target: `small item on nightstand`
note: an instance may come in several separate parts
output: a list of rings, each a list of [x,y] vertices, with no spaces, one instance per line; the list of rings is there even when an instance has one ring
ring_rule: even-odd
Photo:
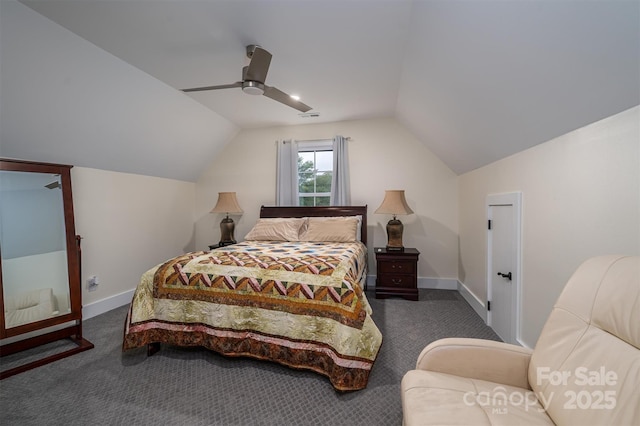
[[[210,250],[211,250],[215,249],[232,245],[235,243],[227,242],[219,242],[221,243],[213,244],[208,246]]]

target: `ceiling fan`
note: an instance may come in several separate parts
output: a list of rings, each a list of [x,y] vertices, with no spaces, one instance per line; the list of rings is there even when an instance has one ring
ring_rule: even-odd
[[[232,88],[242,88],[243,92],[253,95],[263,95],[305,113],[312,108],[274,87],[266,86],[265,82],[272,56],[269,52],[257,45],[248,45],[246,48],[246,54],[250,61],[248,66],[243,67],[242,74],[242,80],[231,84],[182,89],[183,92],[191,92],[223,89]]]

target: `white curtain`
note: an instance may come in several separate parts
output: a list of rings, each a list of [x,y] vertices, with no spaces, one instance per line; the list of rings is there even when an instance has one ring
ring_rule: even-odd
[[[298,158],[298,153],[297,142],[294,140],[277,141],[277,165],[276,188],[276,205],[281,206],[293,206],[298,205],[298,168],[297,164]]]
[[[334,206],[347,206],[351,204],[349,174],[348,157],[347,140],[343,137],[338,135],[333,140],[333,169],[330,204]]]

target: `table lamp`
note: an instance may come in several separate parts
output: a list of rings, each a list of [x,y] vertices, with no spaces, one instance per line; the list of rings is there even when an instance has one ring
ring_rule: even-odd
[[[394,216],[388,223],[386,228],[388,237],[387,250],[392,251],[403,251],[404,249],[402,241],[403,225],[401,221],[396,218],[397,215],[403,215],[412,214],[413,212],[405,200],[404,190],[386,190],[384,199],[382,203],[374,213],[377,214],[390,214]]]
[[[210,213],[225,213],[226,217],[222,219],[220,224],[221,238],[219,244],[220,247],[236,243],[234,236],[234,231],[235,225],[233,220],[229,217],[229,213],[244,213],[237,201],[235,192],[219,192],[217,203]]]

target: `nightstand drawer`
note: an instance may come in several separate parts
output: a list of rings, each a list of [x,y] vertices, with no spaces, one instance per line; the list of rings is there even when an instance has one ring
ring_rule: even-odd
[[[411,275],[392,275],[394,276],[386,275],[378,275],[377,279],[376,286],[383,287],[406,288],[410,288],[415,287],[415,276]]]
[[[416,274],[416,261],[398,261],[380,261],[378,264],[378,274]]]

